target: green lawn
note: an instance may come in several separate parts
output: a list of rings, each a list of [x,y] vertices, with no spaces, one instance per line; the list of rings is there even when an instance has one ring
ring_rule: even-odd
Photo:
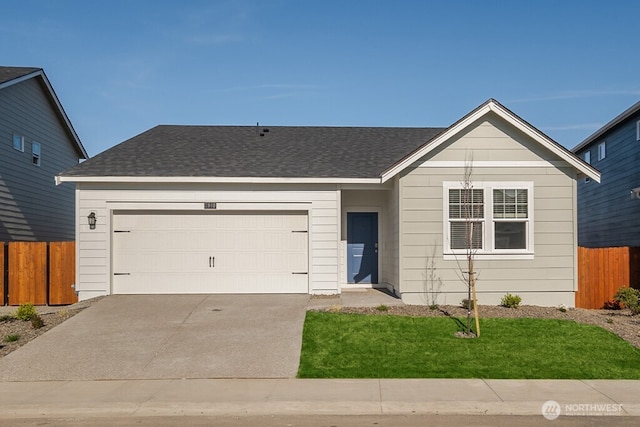
[[[466,320],[441,317],[414,317],[363,315],[320,312],[308,312],[304,326],[302,352],[298,377],[303,378],[433,378],[542,379],[640,379],[640,350],[604,329],[571,321],[544,319],[481,319],[481,337],[476,339],[462,339],[454,337],[455,332],[461,330],[460,322]]]

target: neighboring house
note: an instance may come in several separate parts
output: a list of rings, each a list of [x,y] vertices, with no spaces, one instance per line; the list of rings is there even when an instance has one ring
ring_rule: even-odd
[[[581,247],[614,247],[623,246],[640,247],[640,163],[640,101],[616,117],[574,148],[573,152],[599,170],[602,175],[602,181],[599,185],[585,177],[578,182],[578,242]]]
[[[472,164],[478,228],[482,233],[477,245],[478,294],[480,303],[495,304],[508,292],[520,294],[526,304],[573,306],[577,286],[576,181],[583,176],[599,181],[598,172],[494,100],[489,100],[448,128],[264,127],[206,126],[157,126],[61,174],[57,181],[76,183],[79,204],[77,211],[78,272],[76,288],[81,299],[107,294],[164,293],[289,293],[334,294],[351,287],[384,286],[411,304],[430,304],[435,294],[438,303],[459,304],[467,289],[459,277],[464,254],[460,237],[459,195],[466,165]],[[98,218],[94,230],[89,227],[90,216]]]
[[[39,68],[9,67],[0,67],[0,241],[62,241],[75,239],[75,191],[72,184],[55,185],[55,177],[62,171],[78,164],[79,160],[87,158],[87,154],[72,126],[43,70]]]

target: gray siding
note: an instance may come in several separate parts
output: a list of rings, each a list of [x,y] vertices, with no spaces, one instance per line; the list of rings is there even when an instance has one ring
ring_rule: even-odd
[[[73,184],[55,185],[54,176],[78,163],[78,155],[74,147],[46,94],[38,81],[34,78],[0,90],[0,241],[44,241],[73,240],[75,236],[75,196]],[[41,166],[32,165],[32,145],[33,141],[41,143]],[[24,152],[13,149],[13,133],[17,133],[25,137]]]
[[[591,151],[591,164],[602,173],[601,183],[587,182],[583,177],[578,184],[578,245],[586,247],[640,246],[640,200],[631,198],[630,189],[640,187],[640,142],[636,138],[636,123],[640,118],[640,114],[636,114],[577,153],[582,159],[586,151]],[[598,145],[605,140],[607,154],[604,160],[598,160]]]
[[[551,306],[561,304],[574,306],[576,241],[575,232],[576,202],[575,173],[569,165],[557,165],[558,159],[547,152],[539,151],[536,144],[498,120],[490,118],[470,127],[465,134],[447,144],[446,148],[424,159],[403,173],[400,179],[400,290],[405,303],[459,304],[466,294],[466,287],[460,278],[461,265],[465,258],[451,259],[444,256],[443,182],[462,182],[464,174],[464,166],[447,166],[446,162],[464,164],[468,159],[473,158],[472,182],[488,182],[505,183],[516,182],[530,182],[533,186],[533,255],[527,260],[498,255],[490,256],[477,255],[475,264],[478,272],[478,298],[481,304],[499,304],[501,297],[510,292],[521,295],[524,304]],[[481,166],[486,161],[491,162],[490,166]]]

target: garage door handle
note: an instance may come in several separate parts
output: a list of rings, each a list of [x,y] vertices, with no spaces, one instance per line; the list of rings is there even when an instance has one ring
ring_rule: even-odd
[[[305,272],[292,272],[293,275],[306,275],[309,273]]]
[[[215,266],[215,257],[209,257],[209,264],[210,268],[214,268]]]

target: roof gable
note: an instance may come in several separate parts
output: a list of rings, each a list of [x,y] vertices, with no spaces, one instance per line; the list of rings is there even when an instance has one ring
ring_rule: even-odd
[[[493,113],[513,126],[545,149],[549,151],[576,169],[581,173],[598,182],[600,181],[600,173],[592,167],[525,121],[493,99],[490,99],[452,125],[447,130],[419,148],[382,173],[382,183],[387,181],[409,166],[465,130],[471,125],[488,114]]]
[[[640,111],[640,101],[639,101],[617,116],[599,129],[579,144],[572,149],[572,152],[576,153],[619,125],[623,123],[628,119]]]
[[[51,102],[68,135],[72,141],[78,153],[80,158],[86,159],[89,157],[76,132],[72,125],[43,69],[30,67],[6,67],[0,66],[0,90],[32,78],[37,79],[41,84],[45,93]]]

